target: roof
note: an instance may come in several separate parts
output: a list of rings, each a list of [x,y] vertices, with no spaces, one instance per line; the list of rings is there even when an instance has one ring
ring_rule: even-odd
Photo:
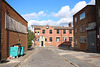
[[[28,23],[17,11],[13,8],[4,0],[1,0],[4,2],[13,10],[24,20]]]
[[[87,9],[87,7],[91,7],[92,8],[94,6],[95,7],[97,5],[86,5],[86,6],[79,11],[72,16],[75,16],[76,15],[85,9]]]
[[[50,27],[53,27],[56,31],[57,29],[62,30],[63,29],[64,30],[64,29],[73,29],[73,27],[63,27],[63,26],[50,26]],[[47,26],[47,25],[32,25],[34,27],[34,29],[41,29],[42,27]],[[49,26],[49,25],[48,25]]]

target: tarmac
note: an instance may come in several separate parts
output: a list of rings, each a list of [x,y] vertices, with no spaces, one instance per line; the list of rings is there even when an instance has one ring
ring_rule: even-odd
[[[51,49],[60,55],[64,58],[69,61],[75,65],[77,66],[75,67],[100,67],[100,53],[84,52],[82,51],[75,51],[71,49],[72,50],[66,49]]]
[[[36,53],[34,52],[38,49],[31,47],[33,48],[28,49],[27,53],[26,51],[24,55],[14,59],[8,59],[4,61],[1,63],[0,62],[0,67],[19,67],[17,66],[24,62],[26,58],[28,58],[31,54]]]
[[[60,49],[56,47],[42,47],[45,48],[49,48],[47,49],[51,50],[56,53],[60,55],[63,59],[67,61],[71,64],[72,64],[76,67],[100,67],[100,53],[95,53],[87,52],[79,51],[75,51],[71,49],[72,50],[66,49]],[[19,67],[19,65],[24,63],[24,61],[26,61],[31,55],[31,54],[35,53],[33,54],[37,53],[38,49],[39,48],[41,47],[34,47],[36,48],[32,48],[27,51],[24,56],[20,56],[19,58],[11,59],[9,59],[4,62],[0,64],[0,67]]]

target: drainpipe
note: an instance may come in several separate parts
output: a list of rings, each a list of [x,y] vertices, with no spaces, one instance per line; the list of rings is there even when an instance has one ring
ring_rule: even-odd
[[[61,30],[61,45],[62,43],[62,28]]]
[[[0,0],[0,62],[1,60],[1,28],[2,16],[2,0]]]

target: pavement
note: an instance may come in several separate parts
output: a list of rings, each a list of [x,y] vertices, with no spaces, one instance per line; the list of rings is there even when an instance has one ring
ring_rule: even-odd
[[[67,60],[69,61],[78,67],[100,67],[100,54],[98,53],[85,52],[81,51],[77,51],[65,49],[57,49],[53,48],[55,49],[50,49],[57,53],[63,57]]]
[[[100,54],[98,53],[94,53],[79,51],[74,51],[73,49],[69,50],[71,49],[60,49],[57,47],[35,47],[35,49],[33,49],[33,48],[27,51],[24,56],[22,56],[18,58],[8,60],[5,62],[0,64],[0,67],[34,67],[32,66],[37,67],[100,67]]]
[[[8,59],[2,63],[0,63],[0,67],[18,67],[18,66],[21,62],[22,64],[24,60],[25,62],[25,59],[29,57],[31,54],[35,53],[37,49],[34,49],[33,47],[31,48],[26,52],[25,51],[25,55],[21,56],[18,58],[12,59]]]

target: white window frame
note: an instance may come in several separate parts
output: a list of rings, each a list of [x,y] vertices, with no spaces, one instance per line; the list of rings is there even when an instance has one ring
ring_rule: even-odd
[[[80,20],[81,20],[85,18],[85,12],[83,12],[80,16]]]
[[[57,42],[60,42],[60,39],[60,37],[56,37],[56,39]],[[58,40],[57,38],[58,38],[59,38]]]
[[[77,22],[77,17],[75,17],[75,22]]]

